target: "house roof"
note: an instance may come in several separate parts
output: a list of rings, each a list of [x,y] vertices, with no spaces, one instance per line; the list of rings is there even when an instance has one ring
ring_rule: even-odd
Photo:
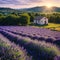
[[[44,17],[42,16],[37,16],[33,19],[36,20],[40,20]]]

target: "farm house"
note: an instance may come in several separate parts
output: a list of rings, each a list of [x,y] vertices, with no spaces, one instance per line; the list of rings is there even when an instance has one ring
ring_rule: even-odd
[[[36,16],[34,19],[34,24],[44,25],[48,24],[48,18],[41,16]]]

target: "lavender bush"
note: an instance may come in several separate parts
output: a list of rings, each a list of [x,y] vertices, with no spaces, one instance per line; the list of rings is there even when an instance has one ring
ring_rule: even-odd
[[[16,47],[16,44],[12,43],[6,38],[2,35],[0,33],[0,60],[32,60],[32,58],[30,58],[27,54],[26,50],[17,45]]]
[[[55,56],[60,56],[60,52],[58,48],[54,45],[49,43],[43,42],[36,40],[35,41],[28,38],[23,37],[12,33],[4,30],[2,31],[0,31],[0,33],[1,33],[11,41],[16,43],[17,44],[21,45],[19,46],[24,46],[24,47],[27,51],[27,52],[33,56],[34,60],[41,60],[39,59],[44,60],[54,60]],[[44,57],[44,58],[43,59],[43,57]]]
[[[26,38],[28,37],[33,40],[36,40],[43,41],[55,44],[59,46],[60,46],[60,32],[54,31],[48,30],[50,29],[40,28],[30,27],[26,26],[28,27],[22,26],[17,26],[13,27],[15,26],[8,27],[10,26],[5,27],[7,26],[2,27],[1,25],[0,29],[5,30],[9,32],[13,33],[17,35],[19,35],[23,37],[27,37]]]

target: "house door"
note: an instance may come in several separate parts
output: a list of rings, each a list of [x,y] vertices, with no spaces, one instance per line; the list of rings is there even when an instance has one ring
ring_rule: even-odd
[[[45,19],[45,23],[46,25],[46,21]]]

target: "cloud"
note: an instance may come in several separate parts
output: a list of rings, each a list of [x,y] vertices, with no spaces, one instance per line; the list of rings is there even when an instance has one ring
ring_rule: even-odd
[[[25,5],[34,3],[38,3],[42,1],[43,0],[20,0],[22,1],[18,0],[0,0],[0,4],[9,4],[20,5]]]
[[[21,1],[15,0],[0,0],[0,4],[8,4],[19,5],[24,5],[26,4]]]
[[[0,0],[0,7],[9,7],[16,8],[20,8],[21,7],[22,8],[27,7],[25,8],[29,7],[38,6],[46,5],[47,3],[50,4],[50,3],[55,5],[56,4],[58,6],[60,2],[60,0],[56,1],[58,0]]]
[[[41,0],[27,0],[27,2],[34,3],[38,3],[43,1]]]

